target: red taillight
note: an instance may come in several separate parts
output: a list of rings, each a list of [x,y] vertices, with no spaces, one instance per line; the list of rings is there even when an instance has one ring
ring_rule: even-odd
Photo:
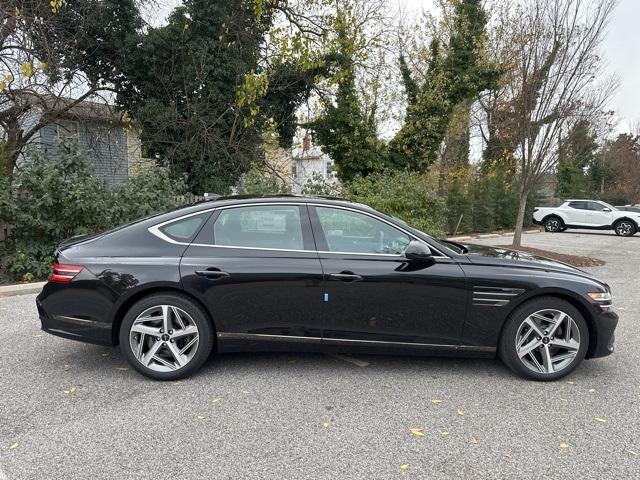
[[[71,281],[77,274],[81,272],[84,267],[75,265],[59,264],[57,262],[53,264],[53,269],[52,273],[49,278],[49,281],[53,282],[66,283]]]

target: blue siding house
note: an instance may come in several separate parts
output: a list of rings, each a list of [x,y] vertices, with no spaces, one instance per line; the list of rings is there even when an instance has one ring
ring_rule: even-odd
[[[58,144],[61,139],[72,138],[78,142],[79,146],[88,156],[95,169],[97,176],[105,180],[111,185],[116,185],[125,181],[140,168],[149,164],[149,160],[143,160],[141,154],[141,145],[139,133],[124,117],[122,113],[116,111],[111,105],[89,101],[85,101],[70,109],[54,122],[41,128],[31,141],[32,146],[46,151],[49,157],[54,158],[58,155]],[[35,113],[26,123],[35,122],[39,119]]]

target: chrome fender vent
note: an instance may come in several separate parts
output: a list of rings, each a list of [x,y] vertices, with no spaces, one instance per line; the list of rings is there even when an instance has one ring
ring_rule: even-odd
[[[511,300],[522,294],[526,290],[519,288],[499,287],[477,286],[473,286],[473,305],[499,307],[507,305]]]

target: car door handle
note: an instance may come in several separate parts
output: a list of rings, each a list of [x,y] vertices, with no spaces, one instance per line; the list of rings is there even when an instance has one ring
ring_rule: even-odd
[[[334,280],[339,280],[345,282],[351,282],[362,281],[363,277],[352,272],[341,272],[339,273],[333,273],[329,275],[330,278]]]
[[[230,277],[230,274],[228,272],[217,270],[199,270],[194,272],[196,273],[194,274],[212,279],[217,279]]]

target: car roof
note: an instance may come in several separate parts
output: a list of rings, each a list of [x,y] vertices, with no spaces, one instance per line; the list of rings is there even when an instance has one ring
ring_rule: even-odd
[[[344,205],[355,206],[368,209],[372,209],[369,206],[338,197],[330,196],[317,196],[286,194],[279,194],[277,195],[238,195],[224,196],[209,200],[203,200],[191,205],[202,207],[206,209],[237,204],[281,203],[321,203],[331,205]]]

